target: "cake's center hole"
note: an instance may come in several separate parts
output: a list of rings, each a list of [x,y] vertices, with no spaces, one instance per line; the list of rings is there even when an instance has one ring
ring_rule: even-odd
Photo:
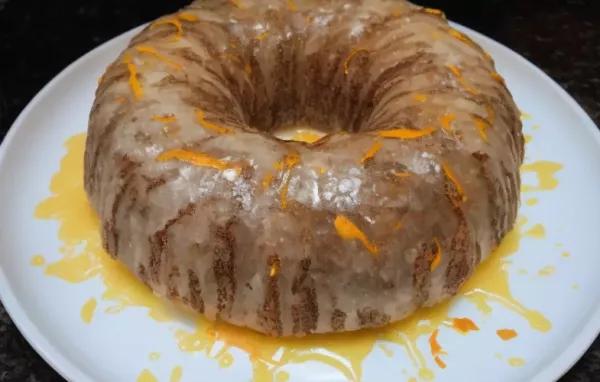
[[[296,127],[288,127],[276,130],[272,133],[277,139],[288,141],[296,141],[301,142],[312,143],[327,135],[325,132],[321,131],[305,126],[298,126]]]

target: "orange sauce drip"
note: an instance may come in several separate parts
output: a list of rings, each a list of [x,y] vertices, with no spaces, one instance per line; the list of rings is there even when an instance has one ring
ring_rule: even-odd
[[[438,239],[435,236],[434,241],[436,245],[436,253],[430,267],[430,271],[433,272],[438,266],[441,260],[442,254],[442,250]]]
[[[183,68],[181,65],[159,54],[154,48],[146,46],[138,46],[135,48],[138,52],[142,53],[149,54],[154,56],[159,60],[163,62],[177,70],[182,70]]]
[[[204,112],[201,110],[197,110],[196,112],[196,116],[199,122],[202,126],[211,130],[215,131],[220,134],[233,134],[233,131],[232,131],[228,129],[212,123],[205,120]]]
[[[447,66],[452,72],[456,77],[462,77],[462,73],[458,67],[454,65],[447,65]]]
[[[456,118],[457,117],[453,114],[445,114],[441,119],[440,124],[441,122],[441,125],[444,130],[449,132],[452,131],[452,126],[451,128],[452,123]]]
[[[181,22],[178,19],[174,18],[169,18],[167,19],[159,20],[152,24],[151,29],[153,29],[161,25],[163,25],[170,24],[176,27],[177,31],[175,36],[170,39],[171,42],[175,42],[180,40],[183,35],[183,30]]]
[[[463,194],[463,189],[461,184],[458,180],[458,179],[452,170],[448,165],[443,162],[441,162],[441,164],[443,171],[445,175],[455,186],[459,195],[462,199],[465,202],[466,198]]]
[[[427,95],[423,94],[415,94],[414,97],[414,99],[420,102],[422,102],[426,101],[427,97]]]
[[[434,133],[438,129],[434,126],[429,126],[424,129],[420,130],[402,128],[384,131],[377,132],[377,135],[384,138],[407,139],[415,139],[423,137]]]
[[[465,43],[472,46],[473,44],[473,42],[469,37],[455,29],[453,29],[451,28],[448,33],[452,36]]]
[[[381,149],[382,145],[378,140],[368,151],[363,157],[360,161],[360,163],[364,163],[363,164],[368,160],[374,157],[379,150]]]
[[[151,120],[154,121],[165,123],[169,123],[173,122],[177,120],[176,116],[171,114],[167,114],[163,115],[152,116]]]
[[[452,327],[462,333],[467,333],[470,331],[477,331],[480,329],[479,328],[473,321],[468,318],[454,318],[452,321]]]
[[[334,221],[334,225],[339,235],[343,238],[349,240],[355,239],[361,241],[367,250],[373,254],[377,254],[378,252],[376,246],[369,241],[364,233],[353,224],[349,219],[342,215],[338,215]]]
[[[399,177],[400,178],[407,178],[411,176],[412,174],[408,172],[395,172],[395,176]]]
[[[233,168],[231,164],[225,161],[220,160],[203,153],[197,153],[181,149],[174,149],[160,154],[156,159],[156,161],[168,161],[174,159],[186,162],[197,166],[213,168],[219,170],[223,170]]]
[[[309,131],[304,131],[300,130],[293,133],[291,137],[291,140],[299,142],[312,143],[316,142],[322,138],[322,136],[313,132]]]
[[[504,341],[508,341],[514,338],[518,335],[516,331],[512,329],[501,329],[496,331],[497,334],[499,338],[500,338]]]
[[[194,22],[198,20],[198,18],[196,15],[188,13],[181,13],[177,16],[181,19],[185,21],[192,22]]]
[[[262,186],[264,190],[268,189],[272,180],[274,176],[272,173],[267,173],[264,178],[262,182]]]
[[[473,121],[478,132],[483,140],[487,143],[488,141],[487,135],[485,131],[485,129],[489,128],[490,126],[489,122],[476,115],[471,115],[471,117]]]
[[[269,33],[267,32],[265,32],[261,34],[256,37],[256,39],[261,40],[262,40],[268,37]]]
[[[344,73],[347,74],[348,74],[349,70],[349,64],[352,58],[358,53],[362,51],[367,52],[368,52],[368,49],[364,48],[358,48],[353,50],[352,50],[349,55],[346,59],[344,63]]]
[[[137,100],[141,99],[143,95],[143,91],[140,83],[137,77],[137,69],[135,65],[131,61],[131,56],[127,54],[124,59],[124,63],[126,63],[129,73],[129,78],[128,83],[133,92],[135,97]]]
[[[496,72],[492,72],[491,75],[492,78],[503,85],[507,86],[506,85],[506,83],[504,79],[500,74]]]

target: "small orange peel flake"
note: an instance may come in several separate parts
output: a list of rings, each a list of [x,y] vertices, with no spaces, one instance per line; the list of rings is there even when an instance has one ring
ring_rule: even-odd
[[[189,13],[181,13],[177,16],[181,19],[185,21],[192,22],[194,22],[198,20],[198,18],[196,15]]]
[[[338,215],[334,221],[334,225],[339,235],[344,239],[352,240],[355,239],[361,241],[367,250],[373,254],[377,254],[378,252],[376,246],[369,241],[364,233],[346,217],[342,215]]]
[[[440,123],[443,129],[448,132],[452,130],[452,123],[456,118],[457,117],[453,114],[445,114],[445,115],[441,117]]]
[[[490,123],[486,120],[478,116],[473,114],[471,117],[474,123],[477,130],[484,142],[488,143],[488,138],[485,130],[491,127]]]
[[[462,333],[467,333],[470,331],[477,331],[480,329],[479,328],[473,321],[468,318],[454,318],[452,321],[452,327],[458,331]]]
[[[434,356],[443,355],[447,354],[442,348],[438,341],[439,329],[435,329],[431,334],[428,341],[429,341],[430,349],[432,355]]]
[[[165,123],[169,123],[173,122],[177,120],[176,116],[171,114],[164,114],[166,115],[161,115],[153,116],[151,119],[152,121]]]
[[[512,329],[501,329],[496,331],[497,334],[499,338],[500,338],[504,341],[508,341],[515,338],[518,335],[516,331]]]
[[[359,162],[363,164],[368,160],[374,158],[374,157],[378,151],[382,148],[382,146],[381,142],[377,141],[367,152],[362,158]]]
[[[384,138],[405,139],[415,139],[430,135],[437,131],[437,128],[434,126],[429,126],[424,129],[420,130],[404,128],[389,130],[381,131],[377,132],[377,135]]]

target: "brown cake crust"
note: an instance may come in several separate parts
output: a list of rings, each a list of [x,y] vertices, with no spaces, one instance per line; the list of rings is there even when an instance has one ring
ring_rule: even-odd
[[[202,0],[175,14],[160,18],[138,34],[102,77],[90,115],[85,160],[85,185],[89,200],[101,219],[104,248],[158,294],[180,301],[211,319],[220,319],[272,335],[300,335],[375,327],[402,319],[421,306],[430,306],[455,293],[476,267],[496,247],[515,222],[520,188],[519,172],[524,146],[518,110],[491,58],[477,44],[449,26],[441,13],[402,1],[368,0],[348,1]],[[307,125],[330,134],[313,144],[278,140],[271,134],[279,128]]]

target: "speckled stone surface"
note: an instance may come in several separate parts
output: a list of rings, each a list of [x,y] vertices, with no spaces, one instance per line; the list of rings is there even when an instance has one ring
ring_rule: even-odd
[[[132,28],[185,5],[187,0],[150,1],[138,0],[89,0],[76,2],[33,0],[0,0],[0,141],[20,112],[38,91],[54,76],[74,60],[96,46]],[[417,3],[444,9],[451,19],[479,31],[517,51],[542,69],[562,86],[581,104],[597,125],[600,125],[600,0],[413,0]],[[0,304],[0,382],[45,382],[64,381],[35,352],[24,340]],[[596,340],[590,349],[560,382],[577,382],[600,381],[600,340]]]

